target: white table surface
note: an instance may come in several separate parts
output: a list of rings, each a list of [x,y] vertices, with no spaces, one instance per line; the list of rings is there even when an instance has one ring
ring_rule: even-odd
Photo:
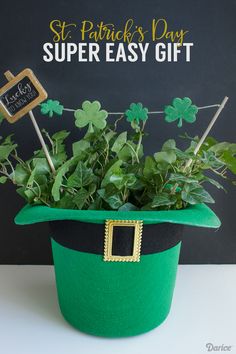
[[[194,354],[209,353],[206,347],[207,342],[218,346],[223,345],[232,346],[230,351],[211,351],[211,353],[236,353],[236,265],[183,265],[179,267],[174,297],[170,314],[166,321],[158,328],[146,334],[130,338],[120,339],[107,339],[89,336],[78,331],[65,322],[58,308],[53,267],[49,266],[13,266],[1,265],[0,270],[0,353],[5,354],[98,354],[183,354]]]

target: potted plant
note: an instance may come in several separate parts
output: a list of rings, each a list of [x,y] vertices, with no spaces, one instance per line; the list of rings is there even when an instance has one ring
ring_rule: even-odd
[[[66,149],[65,141],[70,132],[60,131],[52,135],[43,130],[48,142],[48,148],[55,170],[51,171],[43,150],[37,150],[28,160],[22,161],[17,152],[17,145],[10,135],[2,141],[0,147],[0,183],[11,181],[17,186],[17,192],[25,199],[27,204],[16,216],[15,221],[18,225],[23,225],[49,221],[59,302],[62,313],[67,321],[80,330],[94,335],[110,337],[132,336],[151,330],[163,322],[169,313],[174,287],[181,243],[183,225],[190,225],[198,227],[218,228],[221,222],[206,203],[215,203],[212,197],[205,188],[205,184],[210,183],[220,189],[225,189],[218,181],[218,177],[226,178],[227,171],[236,174],[236,144],[216,141],[213,137],[206,137],[210,127],[203,138],[184,136],[186,148],[179,149],[174,139],[165,141],[161,150],[150,156],[144,156],[143,147],[143,140],[149,112],[142,104],[131,104],[127,111],[114,121],[107,119],[108,113],[102,110],[99,101],[86,101],[74,113],[76,128],[87,128],[84,136],[72,144],[72,151]],[[190,99],[174,99],[172,105],[165,107],[164,113],[167,122],[177,121],[180,128],[184,121],[191,123],[196,120],[197,107],[193,105]],[[41,113],[51,116],[55,114],[61,115],[65,109],[58,101],[49,100],[41,104]],[[127,131],[119,131],[119,124],[122,119],[126,119],[130,125]]]

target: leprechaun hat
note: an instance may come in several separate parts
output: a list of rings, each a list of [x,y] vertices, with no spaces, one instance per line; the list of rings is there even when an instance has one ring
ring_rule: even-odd
[[[187,225],[199,227],[216,228],[220,227],[220,221],[211,209],[202,203],[182,210],[164,211],[106,211],[57,209],[44,206],[26,206],[18,214],[15,219],[15,224],[24,225],[45,222],[50,222],[53,255],[59,303],[63,315],[68,322],[81,331],[97,336],[114,337],[134,336],[148,331],[160,325],[166,318],[170,309],[174,288],[181,244],[183,226]]]

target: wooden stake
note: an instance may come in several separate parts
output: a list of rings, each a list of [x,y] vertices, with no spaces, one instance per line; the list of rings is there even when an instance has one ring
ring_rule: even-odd
[[[218,109],[214,115],[212,119],[204,133],[198,143],[194,150],[194,155],[197,155],[198,152],[208,135],[215,123],[220,114],[228,100],[228,99],[227,95],[223,100]],[[193,160],[191,159],[189,159],[186,164],[185,168],[184,169],[188,168],[191,164]]]
[[[34,127],[41,144],[47,160],[50,167],[54,175],[56,173],[55,168],[48,150],[44,140],[41,132],[34,116],[33,111],[29,111],[29,114]]]

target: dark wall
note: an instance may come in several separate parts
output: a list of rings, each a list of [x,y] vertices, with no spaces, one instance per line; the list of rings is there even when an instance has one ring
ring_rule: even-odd
[[[236,1],[230,0],[226,1],[218,0],[180,1],[138,0],[120,1],[116,0],[64,1],[60,0],[35,2],[10,0],[1,4],[0,19],[0,86],[5,84],[3,73],[9,69],[16,74],[26,67],[31,67],[48,92],[49,97],[58,99],[67,107],[79,107],[84,99],[99,100],[108,111],[125,110],[131,102],[141,102],[151,110],[160,109],[166,104],[170,103],[173,97],[190,96],[194,103],[200,106],[220,102],[226,94],[230,99],[212,133],[218,140],[236,141],[236,102],[235,98],[236,80],[235,66],[236,58],[235,23]],[[160,18],[165,16],[171,29],[185,28],[190,31],[185,40],[193,43],[191,63],[186,63],[183,59],[176,63],[158,63],[150,58],[146,63],[139,62],[133,63],[79,63],[75,61],[71,63],[45,63],[42,59],[42,46],[44,42],[51,41],[51,35],[48,26],[51,19],[60,19],[70,22],[78,22],[84,19],[89,19],[95,22],[101,21],[114,23],[120,26],[129,18],[133,18],[138,24],[148,27],[153,17]],[[0,263],[47,264],[52,261],[46,225],[39,225],[23,227],[15,226],[12,219],[24,203],[14,192],[14,186],[0,186]],[[235,189],[227,184],[227,193],[209,188],[218,203],[212,207],[221,219],[223,225],[218,231],[202,229],[186,228],[181,258],[181,263],[236,263],[235,206]],[[29,119],[25,117],[14,125],[4,124],[1,128],[1,136],[14,132],[24,157],[30,156],[33,150],[38,148],[39,144]],[[149,136],[146,141],[146,152],[153,152],[159,148],[165,139],[177,136],[180,132],[175,124],[168,125],[156,116],[151,116],[147,125]],[[59,119],[42,118],[36,109],[35,111],[39,124],[49,130],[72,129],[72,138],[78,137],[78,130],[73,127],[73,116],[68,113]],[[190,135],[201,134],[215,111],[211,109],[199,112],[197,124],[185,125],[181,132],[187,131]],[[72,40],[79,41],[79,35]]]

